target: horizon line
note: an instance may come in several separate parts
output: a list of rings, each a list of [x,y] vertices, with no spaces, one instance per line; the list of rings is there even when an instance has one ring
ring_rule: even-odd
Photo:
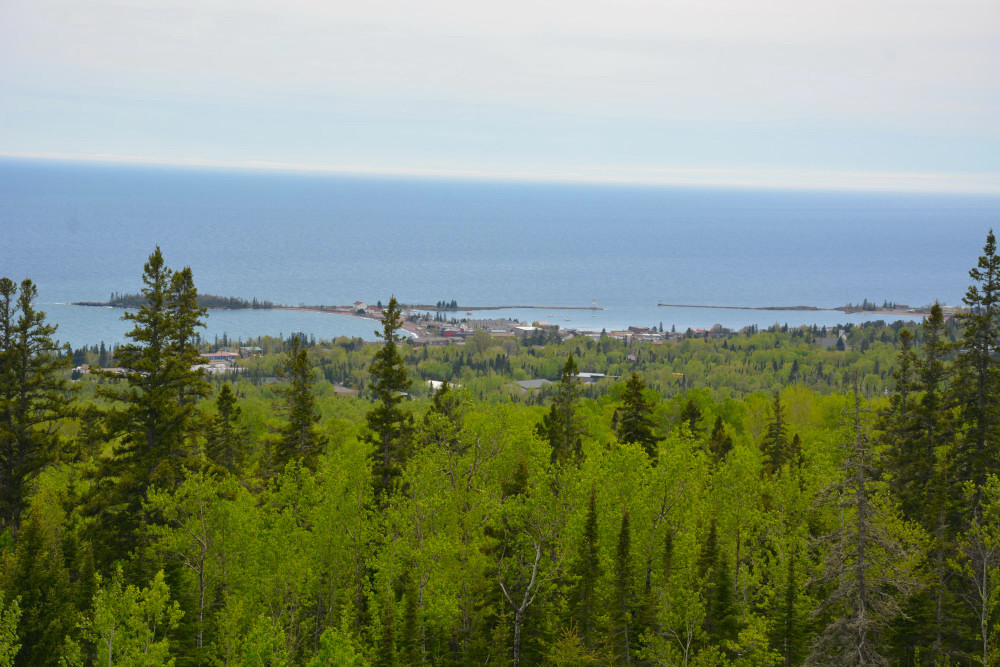
[[[203,158],[169,158],[101,153],[93,154],[71,154],[0,151],[0,158],[28,160],[261,171],[323,174],[514,182],[675,187],[679,186],[768,190],[801,190],[1000,195],[1000,174],[989,173],[961,174],[938,172],[878,172],[801,169],[734,169],[718,168],[556,167],[545,169],[488,170],[472,168],[424,168],[359,165],[338,165],[261,160],[222,160]]]

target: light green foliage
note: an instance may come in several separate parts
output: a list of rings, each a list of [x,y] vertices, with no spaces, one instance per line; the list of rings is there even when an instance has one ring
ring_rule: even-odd
[[[342,628],[340,629],[330,627],[325,630],[320,639],[320,648],[307,664],[308,667],[325,667],[335,665],[339,667],[369,667],[369,662],[356,652],[351,635]]]
[[[6,603],[0,595],[0,667],[11,667],[21,647],[18,638],[17,628],[21,613],[19,598],[15,598]]]
[[[98,590],[94,597],[92,610],[80,622],[83,641],[94,646],[96,653],[96,665],[104,666],[119,665],[152,666],[174,664],[167,633],[177,625],[183,613],[176,601],[172,602],[162,571],[156,574],[149,587],[140,589],[133,585],[123,583],[123,575],[120,567],[107,583],[98,576]],[[70,641],[68,653],[79,655],[79,651],[73,649],[74,642]]]
[[[214,409],[197,405],[205,387],[188,366],[200,312],[189,271],[170,272],[157,251],[146,266],[147,301],[121,357],[130,375],[79,377],[78,416],[50,420],[38,429],[81,443],[79,458],[47,459],[17,495],[27,510],[20,530],[2,533],[3,627],[13,627],[10,599],[20,597],[16,664],[44,664],[63,652],[64,664],[93,664],[104,650],[115,664],[428,664],[562,664],[785,665],[854,659],[929,660],[963,651],[988,663],[997,659],[997,487],[991,444],[981,458],[983,481],[956,495],[978,432],[969,412],[954,402],[974,388],[946,344],[967,335],[937,309],[922,327],[898,324],[746,332],[724,338],[691,338],[657,345],[578,337],[563,341],[479,339],[427,349],[403,340],[398,306],[390,303],[378,346],[352,340],[255,339],[265,355],[237,362],[247,373],[218,387]],[[845,414],[862,415],[844,383],[852,375],[874,409],[888,406],[876,444],[868,444],[866,424],[845,438],[839,429]],[[268,434],[295,420],[308,436],[275,457]],[[296,420],[273,379],[280,370],[305,393]],[[512,379],[546,378],[554,384],[524,392]],[[865,622],[865,652],[845,653]],[[577,383],[577,370],[608,374],[597,383]],[[91,571],[113,572],[122,567],[93,593]],[[843,352],[815,339],[846,334]],[[334,395],[333,382],[360,390],[360,396]],[[435,393],[414,378],[450,381]]]
[[[1000,657],[1000,576],[1000,477],[990,474],[983,487],[977,487],[970,483],[965,484],[965,495],[970,501],[978,503],[970,525],[958,540],[958,556],[950,562],[951,568],[963,578],[966,584],[962,596],[973,611],[981,646],[978,657],[982,665],[994,665]]]
[[[182,569],[181,580],[186,589],[183,598],[191,601],[186,610],[189,619],[193,619],[196,627],[194,641],[195,653],[200,653],[205,646],[206,613],[224,585],[228,561],[227,536],[240,528],[231,523],[230,509],[224,500],[240,493],[239,485],[232,476],[217,480],[202,472],[188,474],[179,488],[172,491],[149,489],[144,509],[156,519],[148,531],[156,549],[169,561],[179,564]]]
[[[32,498],[13,553],[0,555],[0,589],[8,598],[19,597],[21,616],[18,632],[22,644],[18,664],[55,664],[65,635],[72,632],[75,614],[74,601],[75,587],[71,580],[62,549],[65,526],[65,513],[59,503],[60,497],[47,487]]]

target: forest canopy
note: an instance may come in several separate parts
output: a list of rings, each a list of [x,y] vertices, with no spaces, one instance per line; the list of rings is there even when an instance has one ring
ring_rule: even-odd
[[[205,342],[198,335],[208,315],[190,268],[171,269],[157,247],[142,270],[143,290],[124,317],[133,325],[125,345],[63,348],[37,305],[33,281],[0,280],[0,665],[229,664],[376,665],[587,665],[997,664],[1000,660],[1000,263],[992,231],[971,273],[963,314],[948,318],[937,304],[921,325],[880,322],[828,329],[776,327],[657,343],[596,337],[495,339],[485,336],[433,348],[399,335],[403,317],[394,298],[388,299],[378,342],[291,337]],[[232,367],[208,375],[199,355],[224,347],[243,354]]]

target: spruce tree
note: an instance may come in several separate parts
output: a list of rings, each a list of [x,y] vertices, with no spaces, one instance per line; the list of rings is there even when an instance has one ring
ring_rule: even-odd
[[[708,447],[716,462],[722,460],[733,448],[733,441],[731,436],[726,432],[724,423],[721,415],[717,415],[708,442]]]
[[[652,460],[656,460],[658,438],[655,433],[655,424],[652,414],[654,407],[654,402],[645,398],[646,385],[634,370],[627,382],[622,398],[623,406],[617,411],[616,434],[620,443],[636,443],[642,446]]]
[[[68,397],[70,388],[64,373],[71,361],[67,352],[60,356],[58,344],[52,339],[57,327],[45,323],[45,313],[34,308],[37,290],[31,280],[24,280],[19,289],[12,280],[0,277],[0,532],[7,528],[16,533],[25,503],[26,489],[46,464],[58,457],[61,447],[58,432],[54,427],[56,421],[70,413]]]
[[[737,622],[732,577],[726,561],[719,552],[716,521],[714,517],[710,522],[709,533],[698,558],[698,572],[705,584],[705,617],[703,623],[703,628],[710,643],[715,644],[735,640],[737,635]]]
[[[631,547],[631,534],[628,508],[623,514],[617,541],[613,569],[613,598],[610,605],[610,611],[613,627],[615,654],[619,657],[618,661],[631,666],[636,634],[633,624],[635,617],[635,592],[632,578],[633,570]]]
[[[573,584],[569,594],[571,623],[577,628],[584,646],[589,649],[595,648],[597,641],[597,618],[599,614],[597,595],[601,572],[597,523],[596,490],[592,488],[590,495],[583,536],[578,546],[577,556],[572,565]]]
[[[149,519],[142,509],[142,501],[149,486],[172,489],[182,480],[184,466],[196,467],[197,461],[193,440],[203,427],[196,413],[196,400],[209,392],[209,386],[200,370],[192,370],[192,361],[199,356],[193,333],[201,325],[204,312],[196,306],[197,294],[187,269],[176,281],[158,246],[144,265],[142,294],[143,303],[136,311],[124,313],[123,318],[135,324],[126,335],[132,342],[118,347],[115,353],[124,375],[104,374],[112,383],[98,388],[98,395],[112,402],[114,407],[105,414],[109,435],[119,437],[112,458],[104,461],[91,492],[89,507],[92,513],[99,514],[102,528],[95,537],[106,541],[101,548],[94,550],[109,562],[122,557],[134,548],[144,549],[143,527]],[[140,567],[144,556],[139,552]],[[146,579],[152,572],[143,572]]]
[[[686,403],[679,416],[681,422],[688,425],[689,431],[692,436],[697,436],[701,429],[698,425],[698,421],[702,418],[702,411],[691,398]]]
[[[247,449],[248,429],[241,422],[241,409],[228,381],[222,385],[216,400],[216,411],[209,431],[206,446],[206,455],[213,464],[233,475],[237,475],[242,467]]]
[[[376,354],[369,369],[371,388],[376,398],[376,403],[366,416],[366,423],[370,433],[370,438],[376,449],[373,473],[376,497],[382,496],[386,499],[392,493],[394,480],[399,476],[408,455],[409,421],[400,406],[404,393],[409,389],[411,382],[399,346],[403,339],[401,313],[394,295],[383,312],[383,330],[374,332],[382,342],[382,347]]]
[[[772,474],[778,472],[784,464],[790,461],[790,446],[787,433],[787,426],[782,405],[780,400],[780,396],[776,395],[773,402],[773,417],[761,446],[765,457],[765,471]]]
[[[279,472],[288,463],[295,460],[301,460],[304,466],[314,470],[318,458],[325,450],[327,441],[318,428],[320,417],[317,411],[313,387],[315,381],[306,350],[302,348],[300,339],[295,336],[283,364],[278,369],[278,378],[288,382],[280,391],[284,398],[283,412],[285,419],[279,430],[272,457],[272,469]]]
[[[571,353],[562,369],[560,381],[556,393],[553,397],[549,412],[544,417],[538,428],[539,434],[550,443],[552,463],[564,463],[578,461],[582,455],[583,428],[581,419],[577,414],[577,409],[583,393],[576,363]]]
[[[993,231],[989,231],[986,244],[976,266],[968,273],[975,282],[968,289],[963,300],[970,312],[957,315],[963,329],[960,351],[955,362],[955,377],[952,387],[955,400],[961,410],[965,430],[962,446],[957,453],[958,476],[960,480],[982,485],[990,472],[997,472],[1000,455],[1000,359],[998,355],[998,341],[1000,337],[1000,260]]]

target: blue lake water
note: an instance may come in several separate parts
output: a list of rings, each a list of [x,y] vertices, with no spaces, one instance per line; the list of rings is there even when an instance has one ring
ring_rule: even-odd
[[[475,316],[546,320],[565,326],[600,329],[664,323],[665,328],[791,324],[830,324],[867,319],[835,312],[790,312],[659,308],[657,302],[727,306],[836,306],[865,299],[922,305],[936,300],[959,304],[990,226],[1000,227],[1000,196],[819,192],[551,184],[390,178],[46,162],[0,159],[0,275],[34,280],[49,318],[60,325],[59,337],[74,344],[120,341],[127,327],[116,310],[56,305],[68,301],[105,300],[111,292],[138,292],[144,260],[158,243],[170,267],[191,266],[200,292],[263,299],[290,305],[386,301],[391,294],[410,304],[455,300],[464,305],[603,306],[603,311],[485,311]],[[345,334],[373,339],[373,323],[353,318],[295,311],[212,311],[205,336],[243,337],[304,331],[323,339]]]

